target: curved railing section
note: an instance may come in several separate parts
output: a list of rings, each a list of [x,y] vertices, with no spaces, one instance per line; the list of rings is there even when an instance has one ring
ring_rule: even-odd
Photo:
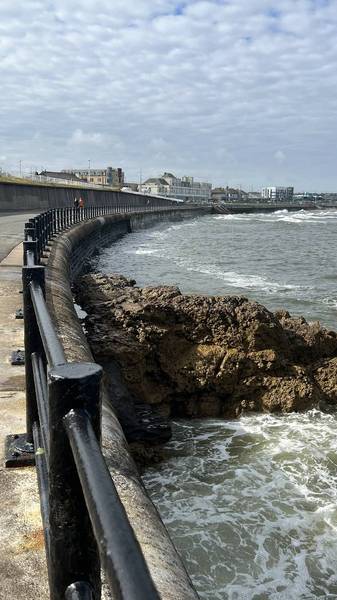
[[[146,562],[110,475],[101,450],[101,390],[102,368],[95,363],[79,363],[67,362],[63,348],[57,334],[45,300],[45,270],[43,259],[54,237],[61,232],[87,219],[109,214],[179,209],[180,205],[169,201],[140,205],[137,197],[137,204],[133,205],[53,209],[39,215],[28,222],[25,228],[23,278],[23,302],[25,346],[26,392],[26,436],[16,442],[15,454],[19,464],[36,464],[37,469],[49,580],[50,596],[52,600],[98,600],[101,596],[101,567],[105,572],[115,600],[159,600],[160,596],[151,578]]]

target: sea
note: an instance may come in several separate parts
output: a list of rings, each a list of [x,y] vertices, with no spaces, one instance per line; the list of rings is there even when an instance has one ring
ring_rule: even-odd
[[[284,600],[337,599],[337,414],[311,410],[301,414],[276,415],[247,414],[236,420],[174,420],[172,438],[165,448],[163,461],[145,469],[143,481],[166,526],[199,595],[202,600]],[[302,315],[309,321],[318,321],[329,329],[337,330],[337,265],[336,260],[337,210],[325,210],[289,212],[285,210],[267,214],[211,215],[173,223],[166,223],[130,234],[102,252],[97,269],[104,273],[121,273],[135,279],[140,286],[166,284],[179,286],[182,292],[218,295],[240,295],[258,301],[271,310],[286,309],[293,315]]]

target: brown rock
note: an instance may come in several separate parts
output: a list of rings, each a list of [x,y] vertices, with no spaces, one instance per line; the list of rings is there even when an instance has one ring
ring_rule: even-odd
[[[332,358],[332,359],[324,361],[317,366],[314,373],[316,381],[323,393],[325,398],[326,402],[330,404],[337,404],[337,358]]]
[[[77,299],[88,314],[86,321],[89,341],[97,361],[106,364],[115,360],[120,367],[127,387],[140,401],[157,406],[162,415],[195,416],[234,416],[246,411],[288,412],[294,410],[302,410],[325,403],[337,403],[337,334],[321,327],[319,323],[309,324],[302,318],[292,318],[286,310],[273,314],[261,305],[241,297],[231,296],[217,297],[182,294],[177,287],[169,286],[138,288],[133,281],[119,275],[90,274],[82,278],[77,288]]]

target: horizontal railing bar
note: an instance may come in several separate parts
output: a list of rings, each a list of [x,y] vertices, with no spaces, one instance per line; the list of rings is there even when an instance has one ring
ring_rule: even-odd
[[[36,466],[38,483],[40,499],[41,513],[43,525],[46,550],[47,566],[49,565],[50,547],[49,516],[48,478],[48,471],[46,457],[42,447],[40,429],[35,421],[33,427],[33,435],[35,455],[35,462]]]
[[[65,363],[66,360],[63,348],[58,338],[51,318],[47,307],[41,286],[36,281],[31,281],[30,286],[31,296],[33,304],[41,338],[46,355],[49,366],[52,367]]]
[[[48,397],[46,377],[42,359],[40,354],[34,353],[31,355],[32,363],[32,367],[35,387],[35,391],[38,409],[40,425],[40,429],[44,450],[48,461],[49,454],[49,443],[48,426],[49,420]]]
[[[82,487],[86,505],[98,546],[102,565],[117,600],[161,600],[154,585],[140,547],[129,521],[107,467],[88,415],[84,410],[76,410],[72,409],[64,418],[64,422]]]

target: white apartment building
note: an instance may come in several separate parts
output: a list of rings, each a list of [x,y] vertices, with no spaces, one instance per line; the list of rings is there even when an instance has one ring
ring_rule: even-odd
[[[142,192],[151,194],[158,195],[180,199],[186,202],[202,203],[206,203],[211,201],[212,184],[205,182],[195,182],[193,177],[187,177],[177,178],[171,173],[166,172],[158,178],[151,178],[146,180],[142,185]]]
[[[282,187],[272,186],[270,187],[266,187],[262,189],[262,195],[261,193],[263,199],[267,199],[273,202],[292,202],[293,198],[294,188],[292,187]]]

